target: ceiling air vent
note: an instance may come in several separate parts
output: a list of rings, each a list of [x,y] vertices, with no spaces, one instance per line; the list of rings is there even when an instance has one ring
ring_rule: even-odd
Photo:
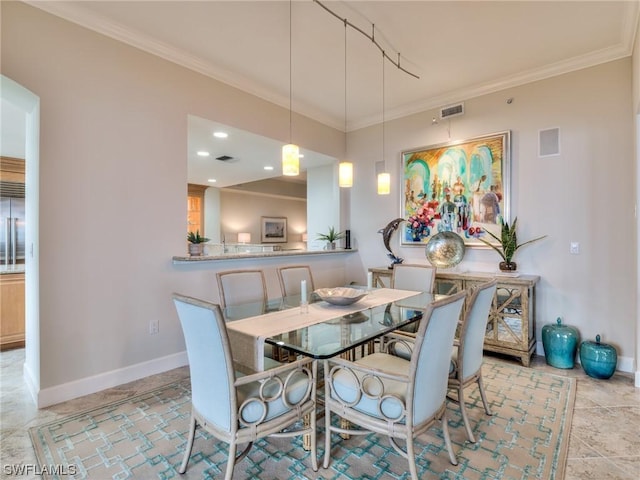
[[[227,155],[223,155],[215,158],[220,161],[228,161],[234,158],[232,157]]]
[[[440,109],[440,119],[450,118],[450,117],[462,115],[464,114],[464,103],[460,103],[446,106]]]

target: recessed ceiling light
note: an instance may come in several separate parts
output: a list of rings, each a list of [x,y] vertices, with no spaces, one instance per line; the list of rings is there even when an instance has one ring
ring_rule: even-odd
[[[304,154],[299,154],[298,157],[300,158],[304,158]]]
[[[197,155],[201,157],[206,157],[210,156],[210,152],[206,151],[199,151],[198,150]]]
[[[213,178],[211,178],[207,180],[209,181],[207,182],[214,183],[217,181],[217,180]]]
[[[213,133],[214,137],[219,138],[227,138],[228,136],[227,132],[217,131]]]
[[[272,166],[266,165],[268,166],[264,166],[264,170],[268,170],[269,171],[274,170],[274,167]]]

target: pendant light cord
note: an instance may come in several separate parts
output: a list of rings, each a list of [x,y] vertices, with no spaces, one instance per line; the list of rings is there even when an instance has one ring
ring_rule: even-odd
[[[344,30],[344,130],[345,146],[344,144],[345,152],[345,159],[347,155],[347,22],[345,18],[344,25],[345,29]]]
[[[382,55],[382,160],[384,164],[384,170],[386,171],[385,146],[385,54],[383,50]]]
[[[289,122],[289,143],[292,144],[292,80],[292,0],[290,0],[289,3],[289,99],[290,103]]]

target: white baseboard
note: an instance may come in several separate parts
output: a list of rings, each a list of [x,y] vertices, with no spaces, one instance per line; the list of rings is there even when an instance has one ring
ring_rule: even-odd
[[[38,392],[37,382],[35,380],[32,370],[28,366],[26,362],[23,365],[23,378],[25,382],[28,391],[34,404],[38,405],[37,404]]]
[[[631,357],[620,357],[619,355],[616,369],[619,371],[629,373],[633,373],[634,371],[634,359]]]
[[[37,407],[41,408],[117,386],[126,383],[183,366],[188,364],[187,352],[178,353],[133,365],[120,369],[114,370],[93,376],[43,389],[35,394]]]

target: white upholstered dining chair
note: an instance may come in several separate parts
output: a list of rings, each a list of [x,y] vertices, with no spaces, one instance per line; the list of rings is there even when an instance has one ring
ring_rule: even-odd
[[[456,391],[456,397],[449,396],[459,404],[468,439],[475,444],[475,438],[472,431],[466,410],[464,395],[464,388],[473,383],[477,383],[483,405],[487,416],[492,414],[488,404],[482,379],[483,349],[484,341],[489,314],[496,290],[496,280],[494,279],[471,289],[468,305],[459,332],[459,338],[454,341],[454,347],[451,359],[451,364],[448,383],[449,388]]]
[[[291,265],[277,268],[277,274],[283,296],[299,295],[301,292],[301,281],[305,279],[307,286],[307,291],[312,292],[315,290],[312,273],[310,267],[306,265]]]
[[[303,435],[310,435],[310,454],[313,470],[318,471],[316,452],[316,364],[309,357],[266,371],[244,376],[234,371],[231,348],[219,305],[174,293],[173,299],[183,330],[189,362],[192,396],[192,409],[188,439],[179,472],[186,472],[198,425],[219,440],[227,443],[229,448],[225,479],[231,479],[235,465],[248,454],[254,441],[268,436],[286,438]],[[237,446],[244,443],[248,444],[238,456]]]
[[[323,465],[327,469],[330,462],[331,434],[365,435],[373,432],[388,436],[392,447],[408,461],[412,480],[419,480],[415,460],[414,439],[427,430],[440,418],[446,446],[452,464],[456,465],[457,461],[449,436],[446,414],[447,380],[455,331],[466,295],[464,291],[437,301],[425,309],[415,339],[414,355],[408,360],[390,354],[379,352],[364,357],[354,362],[335,358],[325,360],[325,451]],[[332,424],[332,413],[360,428],[344,427]],[[404,450],[399,442],[407,442]]]
[[[393,269],[390,284],[390,288],[420,291],[432,293],[434,288],[436,268],[428,265],[410,264],[396,264]]]
[[[259,303],[266,304],[267,300],[267,292],[264,274],[262,270],[231,270],[216,273],[221,308],[223,309],[229,306],[233,306],[250,303]]]
[[[464,388],[472,384],[477,383],[486,414],[491,415],[484,388],[482,378],[483,348],[486,328],[492,303],[495,295],[497,281],[493,279],[470,289],[465,312],[459,326],[458,338],[454,339],[454,343],[449,370],[448,388],[455,391],[455,395],[448,395],[449,399],[459,404],[468,439],[475,444],[475,438],[473,434],[466,410],[466,404],[464,398]],[[415,336],[411,333],[400,331],[386,336],[386,344],[387,352],[405,359],[410,359],[414,349]]]

